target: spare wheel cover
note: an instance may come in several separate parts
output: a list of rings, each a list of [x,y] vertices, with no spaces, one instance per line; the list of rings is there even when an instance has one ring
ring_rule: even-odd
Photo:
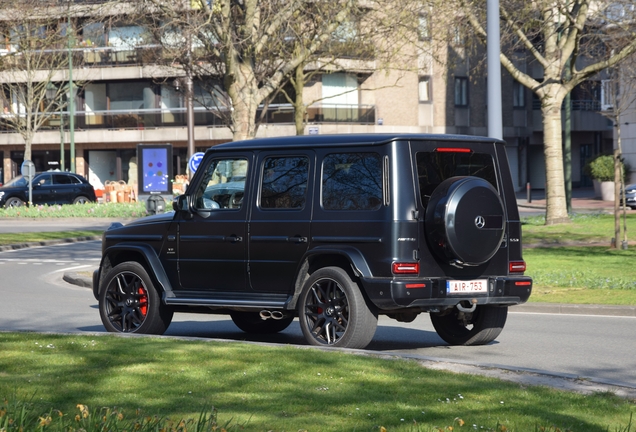
[[[485,263],[492,258],[499,248],[503,239],[504,231],[504,212],[502,202],[497,192],[489,182],[477,177],[451,177],[440,184],[432,194],[426,213],[426,231],[430,246],[439,257],[448,262],[460,262],[469,265],[477,265]]]

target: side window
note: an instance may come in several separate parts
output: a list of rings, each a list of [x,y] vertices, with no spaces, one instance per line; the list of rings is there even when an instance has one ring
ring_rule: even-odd
[[[264,209],[301,209],[305,206],[307,189],[309,161],[307,157],[303,156],[298,156],[294,157],[269,157],[264,162],[261,186],[260,207]]]
[[[376,210],[380,208],[383,202],[383,196],[382,192],[383,180],[382,160],[380,155],[376,153],[337,153],[326,156],[323,162],[322,173],[322,205],[325,210]]]
[[[53,176],[53,183],[56,184],[70,184],[72,183],[71,178],[70,176],[55,174]]]
[[[243,199],[245,187],[245,181],[248,165],[248,160],[239,158],[231,158],[214,160],[208,167],[202,182],[195,196],[194,205],[196,209],[240,209],[243,203]]]
[[[49,174],[44,174],[36,180],[35,183],[39,185],[50,185],[52,184],[51,179],[51,175]]]

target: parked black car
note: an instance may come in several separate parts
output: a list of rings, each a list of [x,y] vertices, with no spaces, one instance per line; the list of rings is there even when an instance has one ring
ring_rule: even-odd
[[[94,188],[86,179],[78,174],[60,171],[48,171],[35,174],[32,183],[32,200],[33,204],[65,204],[94,202],[96,199]],[[15,206],[21,206],[29,201],[28,181],[21,175],[14,178],[0,188],[0,205],[7,208]]]
[[[625,197],[626,205],[631,208],[631,209],[636,210],[636,184],[632,184],[625,186]],[[622,196],[621,198],[621,205],[622,203]]]
[[[217,145],[208,150],[186,191],[173,202],[174,211],[112,226],[103,235],[101,264],[94,274],[93,286],[103,324],[108,331],[161,334],[167,329],[175,312],[229,314],[237,326],[248,333],[271,333],[283,330],[298,316],[303,334],[310,344],[363,348],[373,339],[379,314],[404,322],[413,321],[419,313],[428,313],[440,338],[453,345],[477,345],[492,342],[504,328],[509,306],[526,302],[531,293],[532,279],[524,275],[526,265],[522,258],[521,226],[504,142],[480,136],[388,135],[332,135],[261,139]]]

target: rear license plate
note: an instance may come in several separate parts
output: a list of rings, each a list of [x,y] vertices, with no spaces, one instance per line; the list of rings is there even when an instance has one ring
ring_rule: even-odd
[[[451,280],[446,282],[447,290],[447,294],[458,294],[481,293],[486,293],[488,290],[488,279],[478,279],[476,280]]]

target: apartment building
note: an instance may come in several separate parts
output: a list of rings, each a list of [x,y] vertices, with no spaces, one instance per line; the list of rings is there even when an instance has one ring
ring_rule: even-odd
[[[181,75],[152,65],[161,48],[142,38],[145,31],[141,25],[119,24],[115,21],[100,23],[78,19],[74,22],[75,42],[70,51],[73,57],[73,75],[80,87],[75,97],[74,124],[73,135],[76,171],[89,179],[96,189],[102,189],[107,181],[130,181],[137,169],[137,145],[142,144],[171,144],[173,151],[173,175],[185,174],[187,165],[187,126],[185,100]],[[452,134],[487,135],[487,76],[480,66],[484,53],[465,53],[459,40],[449,50],[454,58],[450,70],[423,54],[412,67],[390,72],[374,70],[369,62],[350,60],[345,70],[322,75],[305,86],[303,92],[305,101],[320,100],[309,106],[305,134],[406,132]],[[528,90],[503,71],[503,130],[516,189],[521,190],[529,182],[533,188],[543,188],[545,184],[541,114],[539,103]],[[572,161],[574,186],[588,186],[592,183],[581,171],[587,157],[612,149],[613,131],[611,123],[598,113],[600,101],[589,89],[601,88],[600,82],[572,92]],[[34,136],[31,157],[38,170],[70,168],[70,145],[69,114],[68,109],[49,120]],[[233,139],[230,130],[214,113],[195,100],[194,137],[196,152]],[[19,174],[24,157],[24,142],[21,136],[0,122],[0,157],[3,162],[0,178],[5,182]],[[256,136],[281,136],[295,134],[292,107],[281,99],[270,105]],[[0,55],[11,51],[10,37],[4,47],[0,45]],[[527,67],[533,73],[533,66],[529,63]]]

